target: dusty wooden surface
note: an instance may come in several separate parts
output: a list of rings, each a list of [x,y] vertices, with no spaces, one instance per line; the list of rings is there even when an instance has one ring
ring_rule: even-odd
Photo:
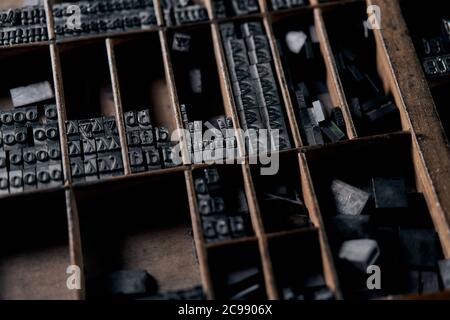
[[[406,108],[405,112],[410,124],[410,129],[415,137],[414,142],[416,146],[415,159],[419,166],[422,166],[419,178],[424,186],[424,192],[429,194],[428,200],[432,215],[444,245],[446,256],[450,257],[450,231],[449,227],[450,217],[450,150],[426,80],[405,23],[402,16],[398,1],[378,0],[367,1],[379,5],[382,9],[382,29],[380,33],[384,42],[386,51],[390,59],[390,66],[395,76],[401,97]]]

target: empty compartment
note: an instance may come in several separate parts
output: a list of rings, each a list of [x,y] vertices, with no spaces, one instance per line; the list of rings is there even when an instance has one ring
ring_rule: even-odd
[[[208,261],[215,299],[220,300],[260,300],[267,299],[262,268],[260,255],[258,249],[258,244],[256,240],[250,240],[229,245],[212,247],[208,251]]]
[[[39,47],[24,49],[3,49],[0,54],[0,64],[4,74],[8,74],[8,77],[3,77],[0,86],[0,111],[12,110],[16,107],[41,104],[54,100],[53,79],[49,47]],[[16,89],[12,93],[10,89]]]
[[[409,134],[399,134],[368,141],[361,141],[315,151],[306,154],[332,252],[334,257],[344,297],[354,299],[372,299],[393,295],[437,292],[441,290],[438,262],[442,257],[442,250],[423,194],[418,189],[415,180],[419,178],[412,161],[412,148]],[[381,289],[376,277],[369,279],[373,274],[381,276]],[[370,283],[375,286],[370,289],[366,283]],[[371,266],[380,267],[377,272]]]
[[[284,71],[299,127],[302,137],[303,145],[320,145],[332,142],[336,142],[347,139],[346,132],[346,125],[339,99],[339,94],[332,75],[332,66],[325,63],[323,56],[323,48],[325,44],[320,44],[312,10],[306,10],[299,13],[274,20],[274,30],[277,40]]]
[[[0,251],[0,299],[5,300],[42,299],[46,300],[75,299],[76,291],[68,289],[67,282],[69,276],[66,272],[67,268],[71,265],[69,251],[69,240],[65,196],[63,191],[41,194],[39,197],[1,199],[1,204],[5,213],[2,218],[0,236],[1,240]]]
[[[374,31],[369,28],[367,23],[366,4],[361,2],[333,8],[324,11],[323,16],[344,91],[358,136],[365,136],[398,131],[402,130],[399,111],[397,105],[398,101],[394,101],[392,93],[395,88],[387,73],[388,68],[384,53],[375,40]]]
[[[169,95],[167,82],[165,76],[164,66],[158,32],[148,34],[148,35],[115,40],[114,50],[116,58],[116,64],[120,88],[121,92],[122,106],[124,112],[133,111],[139,111],[145,109],[149,109],[153,126],[163,126],[168,128],[170,132],[176,129],[175,117]]]
[[[61,75],[62,76],[67,116],[68,120],[81,120],[98,117],[115,115],[114,99],[113,98],[106,46],[104,41],[97,41],[93,42],[85,42],[82,44],[68,44],[60,45]]]
[[[283,154],[277,155],[280,157],[278,163],[272,159],[273,162],[278,164],[278,169],[275,174],[264,174],[263,167],[255,166],[251,167],[252,176],[256,191],[265,231],[267,233],[273,233],[313,227],[309,217],[308,209],[303,200],[303,196],[298,157],[296,154]]]
[[[111,184],[109,188],[83,187],[77,189],[76,194],[80,219],[80,224],[87,283],[87,299],[106,298],[157,298],[161,296],[173,294],[178,290],[188,290],[201,285],[192,231],[184,177],[181,173],[170,176],[133,180],[126,186],[119,182]]]
[[[276,285],[279,291],[280,299],[285,300],[330,300],[334,299],[333,294],[328,288],[325,279],[320,246],[318,231],[314,229],[313,230],[282,234],[273,237],[269,237],[269,253],[271,258]]]
[[[185,31],[176,31],[170,32],[168,38],[175,81],[179,101],[181,105],[185,105],[188,120],[191,122],[197,120],[208,121],[215,117],[228,115],[224,109],[224,102],[222,97],[217,65],[214,53],[204,49],[213,47],[211,31],[210,27],[197,27],[188,29]]]
[[[203,236],[206,243],[228,242],[254,235],[249,211],[248,202],[243,185],[242,168],[235,164],[226,166],[197,169],[193,172],[198,211],[201,221]]]

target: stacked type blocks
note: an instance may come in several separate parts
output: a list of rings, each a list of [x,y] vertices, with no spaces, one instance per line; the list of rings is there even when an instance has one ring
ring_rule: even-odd
[[[68,148],[73,178],[76,182],[96,180],[124,174],[123,162],[117,125],[114,117],[103,117],[91,119],[66,122],[66,132],[68,139]],[[173,157],[173,148],[170,143],[170,136],[168,130],[163,127],[153,127],[150,118],[150,111],[146,109],[138,112],[133,111],[125,112],[124,116],[126,128],[126,133],[131,171],[135,173],[174,167],[176,164]]]
[[[233,123],[231,118],[223,116],[220,116],[209,120],[207,123],[213,127],[206,127],[202,121],[197,121],[189,122],[185,104],[180,106],[184,128],[188,131],[187,146],[190,157],[192,163],[197,163],[217,161],[225,159],[236,159],[237,155],[237,140],[233,131]],[[214,139],[206,139],[204,136],[204,129],[209,130],[214,137]]]
[[[242,190],[236,190],[236,194],[226,194],[224,185],[217,169],[203,169],[203,174],[195,180],[195,188],[197,196],[198,207],[201,217],[203,233],[206,242],[218,242],[247,236],[250,232],[249,216],[246,198]]]
[[[287,82],[295,108],[296,116],[303,140],[303,144],[311,146],[340,141],[346,138],[345,130],[346,126],[341,108],[333,105],[328,88],[324,80],[326,76],[325,65],[320,50],[320,44],[318,40],[315,27],[312,25],[306,30],[298,30],[294,28],[281,34],[283,35],[278,39],[280,55],[286,77]]]
[[[214,13],[216,18],[224,18],[243,15],[259,12],[259,6],[257,0],[216,0],[212,2],[214,9]]]
[[[171,144],[171,139],[169,131],[163,127],[153,127],[149,109],[139,111],[130,111],[124,113],[124,117],[130,164],[132,172],[135,173],[155,170],[177,166],[177,162],[174,156],[175,149]]]
[[[267,37],[260,22],[248,22],[241,24],[239,29],[232,23],[227,23],[220,26],[223,44],[226,53],[230,78],[233,88],[235,104],[240,117],[241,127],[249,134],[246,138],[247,149],[250,154],[261,152],[287,149],[291,147],[288,131],[286,126],[282,103],[274,75],[272,63],[272,58]],[[266,130],[266,137],[260,135],[262,129]],[[274,130],[279,130],[277,138]]]
[[[442,19],[442,30],[441,34],[435,37],[425,38],[422,39],[423,49],[423,67],[425,72],[428,77],[432,78],[446,76],[450,75],[450,20],[446,19]]]
[[[186,24],[208,20],[208,13],[206,9],[203,5],[199,4],[195,1],[191,0],[162,0],[161,3],[162,5],[165,23],[169,26]]]
[[[44,6],[30,6],[16,9],[10,9],[0,12],[0,45],[4,46],[17,44],[39,42],[48,40],[48,32],[46,24],[46,15]]]
[[[57,4],[53,5],[53,15],[55,27],[55,33],[58,39],[115,32],[124,32],[142,29],[147,29],[157,24],[153,0],[113,0],[109,1],[93,1],[89,2],[85,1]],[[81,14],[80,20],[75,19],[74,15],[78,12]]]
[[[31,106],[16,108],[12,111],[0,112],[1,130],[0,157],[0,194],[10,194],[42,188],[59,186],[63,184],[63,180],[61,154],[59,135],[57,110],[55,105],[44,105],[45,116],[40,120],[37,106]]]
[[[115,176],[123,174],[123,164],[120,143],[115,117],[101,117],[97,118],[66,122],[66,133],[68,141],[68,152],[70,160],[72,178],[74,182],[93,181],[108,177]]]
[[[307,1],[303,0],[273,0],[269,1],[270,5],[271,5],[271,9],[275,11],[278,10],[289,9],[303,6],[307,4]]]
[[[342,111],[340,107],[333,107],[331,113],[330,117],[327,116],[322,103],[321,100],[317,100],[311,103],[309,91],[306,85],[301,85],[296,93],[296,100],[298,107],[298,117],[303,138],[306,145],[312,146],[317,145],[322,145],[328,142],[334,143],[342,140],[346,138],[345,129],[345,123]]]

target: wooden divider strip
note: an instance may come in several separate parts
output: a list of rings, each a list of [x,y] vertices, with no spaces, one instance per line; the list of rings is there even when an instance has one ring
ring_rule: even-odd
[[[330,247],[318,201],[315,192],[311,175],[309,169],[305,154],[301,153],[298,155],[299,161],[300,175],[304,199],[305,205],[307,206],[311,220],[318,229],[319,231],[320,244],[323,262],[324,272],[326,282],[330,289],[334,292],[336,299],[341,300],[343,299],[332,253]]]
[[[61,66],[60,60],[59,49],[56,44],[50,44],[49,48],[51,57],[51,61],[54,85],[55,87],[55,97],[57,109],[58,117],[58,123],[61,151],[62,163],[65,182],[64,185],[70,185],[72,180],[71,173],[71,169],[67,145],[67,139],[65,131],[65,123],[67,120],[67,116],[65,106],[64,90],[63,85]]]
[[[121,94],[120,83],[117,68],[115,52],[114,45],[114,40],[110,38],[106,38],[106,45],[110,75],[111,82],[114,100],[115,111],[115,115],[117,126],[119,132],[119,136],[124,168],[124,175],[131,175],[131,167],[129,159],[129,152],[127,139],[124,119]]]
[[[413,161],[416,173],[416,180],[417,190],[423,193],[435,228],[439,236],[445,258],[450,260],[450,245],[449,238],[450,236],[449,223],[446,217],[444,209],[440,204],[440,200],[436,193],[426,166],[423,165],[424,158],[423,157],[420,149],[420,145],[413,136],[412,155]]]
[[[215,19],[214,6],[213,2],[215,1],[213,0],[204,0],[204,3],[206,8],[208,12],[208,16],[210,20],[210,21]]]
[[[442,243],[445,256],[450,258],[450,178],[450,152],[440,120],[429,88],[423,72],[407,27],[398,1],[378,0],[367,0],[368,5],[378,5],[381,10],[382,18],[381,22],[382,30],[376,30],[376,36],[380,38],[385,53],[389,58],[389,68],[402,101],[410,126],[413,136],[413,145],[416,150],[414,157],[418,167],[426,197],[435,226],[439,234]]]
[[[164,26],[165,20],[164,22],[164,17],[162,5],[161,0],[153,0],[154,7],[155,11],[156,19],[157,17],[157,22],[158,26]]]
[[[51,56],[51,61],[54,85],[55,87],[55,97],[58,115],[58,123],[60,138],[62,162],[66,188],[65,192],[66,204],[66,210],[68,226],[70,263],[80,268],[82,277],[81,282],[81,290],[75,291],[75,297],[78,301],[85,298],[84,267],[80,233],[78,215],[75,199],[71,185],[71,169],[67,146],[67,138],[65,132],[65,123],[67,120],[67,115],[65,107],[65,100],[63,84],[59,49],[56,44],[50,44],[49,48]]]
[[[376,46],[376,58],[378,73],[382,81],[383,86],[386,91],[392,94],[395,104],[399,111],[402,128],[404,130],[411,130],[411,125],[401,94],[398,89],[393,73],[391,72],[389,58],[386,53],[382,39],[379,32],[374,31],[374,35]]]
[[[52,2],[54,1],[50,0],[44,0],[44,6],[46,14],[46,21],[48,33],[48,38],[50,41],[56,39],[54,27],[53,13]]]
[[[193,174],[191,170],[185,170],[185,177],[188,199],[190,210],[191,220],[193,231],[195,245],[199,264],[200,274],[202,281],[203,288],[207,299],[212,300],[215,296],[212,284],[209,267],[208,260],[208,255],[203,235],[202,228],[201,219],[199,215],[198,207],[195,189],[194,185]]]
[[[81,289],[75,291],[75,295],[77,300],[84,300],[86,296],[86,287],[85,282],[84,267],[82,247],[80,229],[79,219],[77,205],[75,197],[74,192],[71,187],[65,191],[66,203],[67,216],[68,224],[69,244],[70,256],[71,265],[79,267],[81,271]]]
[[[291,133],[294,141],[295,148],[303,147],[303,145],[295,113],[288,86],[281,59],[280,53],[278,49],[277,40],[274,34],[272,24],[272,20],[270,15],[264,15],[263,21],[271,50],[273,58],[275,69],[276,75],[281,91],[282,97],[284,102],[285,110],[287,115]]]
[[[267,1],[269,0],[258,0],[259,5],[260,9],[260,12],[263,14],[265,14],[269,12]]]
[[[191,162],[190,150],[188,150],[187,139],[183,125],[180,106],[176,86],[171,59],[170,52],[170,48],[168,42],[167,35],[167,31],[163,30],[160,30],[159,33],[160,42],[164,66],[166,82],[168,87],[169,96],[171,101],[172,113],[175,117],[175,122],[178,129],[181,130],[181,136],[179,136],[181,149],[181,153],[183,163],[187,165],[192,163]]]
[[[340,78],[335,58],[329,39],[323,15],[322,9],[316,8],[314,11],[314,19],[317,33],[320,42],[322,54],[326,65],[329,72],[328,73],[331,78],[330,80],[336,89],[337,98],[342,109],[342,110],[346,124],[347,134],[350,140],[358,137],[358,135],[350,112],[342,82]]]

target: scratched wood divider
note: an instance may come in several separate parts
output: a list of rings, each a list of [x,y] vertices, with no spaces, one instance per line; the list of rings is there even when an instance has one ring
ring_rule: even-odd
[[[339,281],[310,169],[310,163],[337,150],[345,151],[355,145],[404,144],[410,147],[417,190],[424,194],[433,221],[441,242],[445,257],[450,259],[450,153],[436,112],[429,112],[435,108],[423,75],[397,1],[379,0],[367,0],[367,4],[379,5],[382,12],[382,30],[375,30],[378,69],[385,88],[393,95],[401,114],[402,132],[369,137],[359,138],[351,116],[329,38],[325,13],[332,11],[337,7],[354,9],[354,4],[365,1],[345,0],[320,4],[315,0],[307,7],[277,12],[269,12],[266,0],[259,0],[261,12],[245,17],[214,19],[211,0],[205,2],[211,20],[191,26],[164,27],[160,1],[156,0],[155,7],[159,26],[150,30],[133,32],[135,37],[153,34],[158,38],[171,107],[169,116],[178,128],[182,128],[182,119],[170,52],[169,33],[191,28],[209,28],[213,45],[210,49],[215,58],[225,114],[233,119],[236,130],[240,128],[224,51],[220,38],[219,23],[230,20],[241,21],[249,19],[262,21],[267,34],[274,61],[276,76],[281,91],[293,144],[292,149],[280,152],[280,156],[294,157],[305,204],[315,227],[311,230],[294,231],[298,235],[312,231],[318,231],[325,278],[327,283],[338,299],[342,298]],[[212,245],[206,243],[202,233],[200,216],[197,208],[193,172],[212,166],[210,164],[194,165],[187,164],[188,154],[183,152],[184,165],[176,168],[132,175],[128,156],[123,111],[122,91],[117,64],[116,49],[125,35],[99,36],[56,41],[53,27],[52,12],[52,0],[45,0],[45,6],[50,39],[47,43],[19,45],[14,48],[1,48],[0,54],[41,46],[48,46],[57,105],[65,182],[63,187],[52,190],[30,192],[1,198],[0,203],[7,201],[17,202],[42,197],[52,193],[64,198],[67,223],[67,255],[59,258],[57,265],[51,263],[52,256],[38,268],[36,276],[22,278],[16,273],[27,272],[26,257],[22,263],[15,261],[14,268],[6,265],[10,260],[0,261],[0,298],[9,299],[48,298],[86,299],[86,288],[84,276],[81,290],[69,291],[65,288],[65,266],[76,265],[85,270],[85,265],[80,222],[80,216],[85,205],[80,205],[84,200],[76,195],[82,191],[92,192],[117,186],[124,188],[136,181],[151,181],[177,175],[185,182],[184,186],[198,264],[198,280],[202,285],[207,298],[213,300],[216,296],[213,280],[214,269],[209,258],[212,250],[250,243],[259,251],[267,299],[280,299],[269,247],[270,239],[288,237],[293,231],[269,234],[265,230],[249,161],[245,157],[243,164],[236,165],[237,174],[241,176],[248,202],[254,236]],[[81,46],[89,42],[96,42],[104,46],[115,105],[115,112],[124,162],[124,176],[80,185],[72,184],[64,123],[68,119],[63,79],[65,75],[61,65],[61,56],[65,46]],[[318,147],[304,147],[297,123],[273,29],[274,22],[295,15],[309,15],[314,20],[326,69],[326,78],[333,104],[343,107],[349,141]],[[239,152],[243,156],[244,147],[243,142],[239,141]],[[446,294],[429,296],[443,298]],[[182,146],[186,146],[185,139],[181,139]],[[40,277],[52,279],[43,282]],[[401,297],[414,299],[418,297]]]

